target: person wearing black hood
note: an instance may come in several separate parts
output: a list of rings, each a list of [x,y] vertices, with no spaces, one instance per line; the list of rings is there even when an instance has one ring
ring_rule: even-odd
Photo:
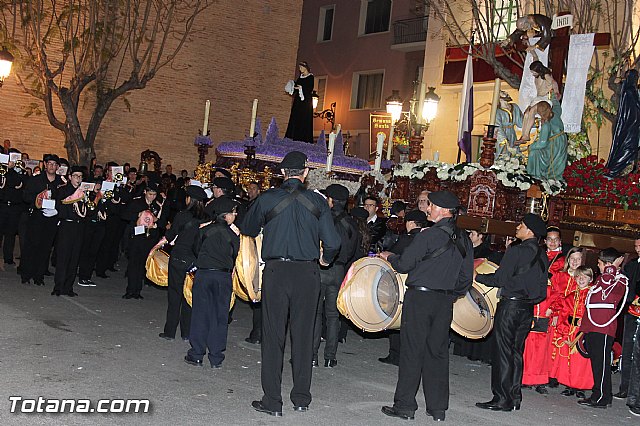
[[[191,320],[191,308],[184,297],[183,290],[183,284],[189,268],[196,259],[192,250],[192,245],[198,234],[200,225],[207,220],[208,216],[204,210],[204,200],[208,199],[204,189],[198,186],[188,185],[186,189],[186,209],[177,213],[171,227],[166,234],[154,248],[158,248],[167,243],[173,246],[169,260],[168,283],[168,300],[167,315],[164,330],[159,337],[169,340],[174,340],[178,324],[180,326],[182,340],[188,340]]]

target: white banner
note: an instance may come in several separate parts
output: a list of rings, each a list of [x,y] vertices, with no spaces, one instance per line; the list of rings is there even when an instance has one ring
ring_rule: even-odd
[[[530,103],[537,95],[534,81],[535,79],[529,68],[531,64],[534,60],[533,55],[529,52],[526,57],[519,92],[518,104],[523,113],[530,104]],[[547,67],[548,62],[548,58],[549,46],[542,52],[536,48],[536,53],[540,61]],[[533,45],[539,41],[539,37],[529,39],[530,45]]]
[[[595,34],[579,34],[571,35],[569,47],[565,85],[563,93],[562,106],[562,119],[566,133],[580,133],[582,117],[584,106],[584,99],[589,68],[594,49],[594,38]]]

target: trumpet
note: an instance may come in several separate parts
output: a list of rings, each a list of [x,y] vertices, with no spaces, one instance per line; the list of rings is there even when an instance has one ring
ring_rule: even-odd
[[[9,169],[7,165],[5,164],[0,164],[0,176],[4,176],[8,173]]]
[[[104,192],[104,196],[105,200],[109,200],[113,198],[114,194],[112,190],[108,190]]]
[[[19,173],[24,173],[25,171],[25,166],[24,161],[20,160],[17,160],[15,163],[14,169]]]

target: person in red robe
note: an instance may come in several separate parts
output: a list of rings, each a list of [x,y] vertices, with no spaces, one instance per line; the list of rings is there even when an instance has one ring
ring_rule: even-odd
[[[552,333],[548,333],[549,325],[549,319],[547,315],[549,304],[553,299],[552,294],[552,285],[547,286],[547,298],[538,304],[534,306],[534,318],[531,330],[526,339],[523,357],[524,369],[522,382],[523,386],[535,386],[536,392],[543,394],[549,393],[545,386],[550,382],[549,372],[550,368],[550,349]],[[563,269],[565,259],[562,253],[560,231],[558,227],[552,226],[547,228],[547,236],[545,240],[549,262],[549,279]],[[557,380],[554,385],[557,386]]]
[[[582,356],[576,349],[577,340],[582,338],[579,332],[583,317],[586,313],[586,298],[593,280],[593,272],[589,267],[581,266],[575,270],[574,276],[576,284],[561,301],[562,306],[558,314],[558,320],[552,344],[554,353],[552,364],[554,375],[560,383],[568,387],[561,394],[565,396],[575,395],[579,398],[585,398],[585,391],[593,387],[593,376],[590,359]]]

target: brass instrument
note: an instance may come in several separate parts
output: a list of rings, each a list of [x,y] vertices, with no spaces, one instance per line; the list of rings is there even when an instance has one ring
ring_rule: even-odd
[[[104,196],[105,200],[109,200],[113,198],[114,194],[112,190],[108,190],[104,192]]]
[[[5,164],[0,164],[0,176],[4,176],[8,173],[9,169],[7,165]]]
[[[116,173],[114,177],[114,181],[120,182],[123,181],[124,176],[123,173]]]

